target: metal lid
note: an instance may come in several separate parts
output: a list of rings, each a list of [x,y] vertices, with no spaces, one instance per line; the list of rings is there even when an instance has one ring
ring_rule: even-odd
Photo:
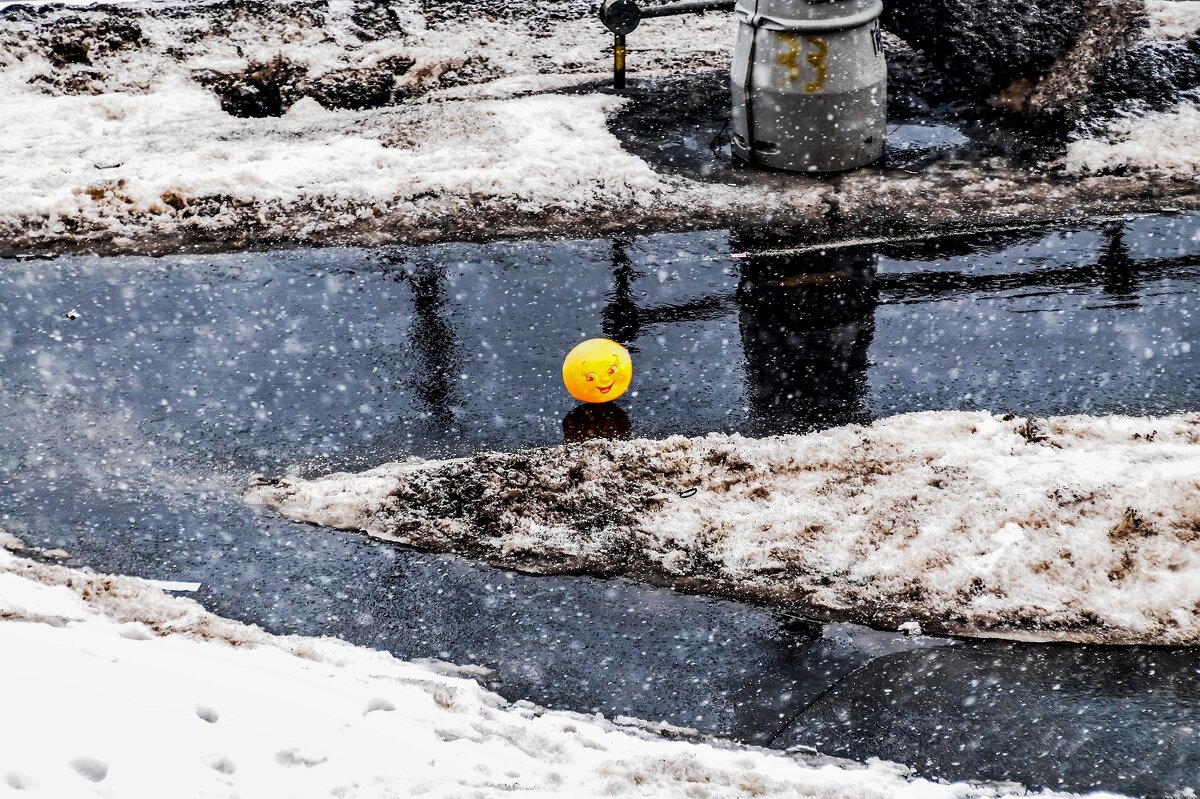
[[[883,10],[882,0],[737,0],[735,14],[739,21],[758,27],[776,30],[813,32],[833,32],[862,26],[871,23],[881,15]]]

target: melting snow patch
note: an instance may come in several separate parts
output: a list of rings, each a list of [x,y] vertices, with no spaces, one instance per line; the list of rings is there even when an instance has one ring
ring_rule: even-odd
[[[1125,116],[1115,121],[1104,135],[1076,140],[1069,145],[1062,165],[1069,174],[1076,175],[1134,172],[1152,176],[1175,178],[1182,181],[1194,180],[1200,173],[1200,107],[1186,101],[1167,111]]]
[[[0,550],[0,574],[11,591],[29,599],[14,615],[0,616],[0,640],[6,684],[23,687],[0,697],[5,729],[20,732],[7,738],[0,756],[0,777],[9,788],[44,796],[147,798],[185,794],[192,797],[287,797],[504,796],[655,796],[659,797],[836,796],[852,799],[956,799],[1025,795],[1015,786],[940,784],[914,778],[904,766],[872,760],[865,765],[802,754],[788,755],[700,737],[669,741],[643,721],[621,726],[595,716],[545,711],[527,703],[509,704],[473,681],[334,640],[276,636],[207,613],[192,601],[171,597],[142,581],[31,562]],[[63,627],[36,622],[61,613],[65,602],[74,621]],[[160,636],[126,636],[130,622],[167,632]]]
[[[1153,40],[1173,40],[1186,39],[1200,35],[1200,0],[1146,0],[1145,5],[1148,22],[1146,37]]]
[[[257,480],[245,498],[296,520],[356,531],[418,547],[456,552],[510,568],[546,573],[584,571],[640,577],[684,588],[800,606],[893,629],[902,621],[915,621],[926,631],[1101,642],[1200,643],[1200,415],[1148,418],[1070,416],[1038,420],[974,413],[918,413],[806,435],[755,440],[732,436],[624,442],[600,441],[513,453],[487,453],[464,459],[386,465],[361,474],[337,474],[317,480]]]
[[[37,9],[8,8],[0,35],[0,186],[0,250],[10,252],[96,242],[118,250],[168,247],[187,242],[232,248],[251,241],[370,243],[617,229],[779,222],[806,233],[823,233],[829,225],[853,234],[884,221],[922,228],[1019,222],[1058,217],[1061,208],[1113,210],[1115,203],[1145,205],[1150,196],[1196,202],[1192,183],[1153,184],[1136,174],[1054,182],[1046,168],[996,158],[974,167],[959,159],[910,172],[869,170],[828,180],[796,175],[787,180],[698,179],[685,169],[655,167],[624,148],[609,127],[613,117],[644,126],[647,110],[599,90],[611,77],[602,28],[584,2],[529,7],[514,19],[459,13],[456,4],[276,2],[256,3],[127,3],[119,10],[44,5]],[[733,30],[724,14],[650,20],[639,31],[638,74],[645,79],[680,70],[727,70]],[[900,127],[913,151],[954,150],[962,138],[950,129]],[[1173,2],[1151,16],[1168,39],[1188,25]],[[689,134],[685,128],[663,131],[664,141]],[[913,203],[935,195],[947,201]]]

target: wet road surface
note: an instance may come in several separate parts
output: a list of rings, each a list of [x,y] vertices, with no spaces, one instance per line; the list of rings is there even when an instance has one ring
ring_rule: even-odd
[[[612,580],[529,577],[280,520],[239,504],[240,492],[251,472],[316,474],[412,456],[436,457],[554,443],[594,426],[648,437],[732,430],[754,435],[811,430],[919,409],[984,409],[1028,414],[1093,413],[1161,414],[1200,408],[1200,216],[1165,215],[1060,228],[816,250],[735,230],[603,240],[318,250],[116,259],[80,257],[0,262],[0,525],[36,545],[66,548],[77,564],[144,577],[202,582],[197,597],[214,611],[283,633],[326,634],[412,656],[489,665],[504,696],[565,708],[666,721],[748,741],[904,762],[924,773],[954,779],[1003,779],[1076,791],[1093,787],[1160,795],[1200,784],[1200,652],[1148,648],[1096,649],[911,638],[839,625],[820,627],[766,609]],[[558,382],[562,355],[578,340],[600,333],[629,344],[638,377],[616,410],[579,412]]]

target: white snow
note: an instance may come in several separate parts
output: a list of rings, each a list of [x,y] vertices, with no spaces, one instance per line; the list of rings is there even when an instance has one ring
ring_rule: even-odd
[[[194,592],[199,590],[202,584],[198,582],[148,579],[147,582],[165,591],[178,592]]]
[[[0,573],[0,614],[7,616],[18,615],[28,618],[36,617],[61,621],[83,619],[84,615],[80,608],[77,596],[65,587],[46,585],[22,578],[18,575],[10,573]]]
[[[347,529],[423,547],[455,551],[502,565],[536,571],[585,570],[641,576],[699,590],[802,605],[894,629],[899,622],[916,621],[923,630],[1058,640],[1200,644],[1200,415],[1148,418],[1070,416],[1031,421],[982,413],[928,412],[814,433],[757,440],[725,435],[658,441],[602,442],[456,460],[386,465],[362,474],[261,482],[248,490],[247,499],[293,519]],[[514,471],[530,475],[530,484],[510,479]]]
[[[510,704],[467,677],[476,671],[442,663],[416,664],[334,640],[277,636],[209,614],[193,601],[170,597],[142,581],[35,563],[0,550],[0,638],[6,690],[0,693],[0,713],[6,733],[0,752],[0,792],[13,796],[135,799],[165,797],[353,797],[648,796],[669,797],[818,796],[938,799],[1015,795],[1012,788],[935,783],[909,777],[906,767],[875,760],[864,764],[750,748],[665,728],[684,737],[673,741],[651,731],[661,726],[637,722],[622,726],[595,716],[546,711],[524,702]]]
[[[11,7],[30,6],[36,6],[45,4],[45,0],[6,0],[0,3],[0,10]],[[92,7],[98,4],[101,0],[52,0],[56,3],[60,3],[64,6],[76,8]],[[105,5],[119,5],[150,2],[169,2],[169,0],[103,0]]]
[[[237,226],[240,210],[248,204],[271,206],[273,215],[309,214],[315,205],[337,226],[385,214],[398,203],[432,222],[440,214],[455,214],[465,199],[480,208],[495,203],[530,212],[578,209],[619,202],[648,202],[669,188],[642,161],[624,152],[606,126],[606,117],[620,105],[619,99],[601,95],[549,95],[456,104],[442,110],[433,124],[425,107],[402,114],[398,111],[328,112],[309,99],[277,119],[240,119],[221,113],[216,97],[194,85],[172,83],[148,94],[53,97],[28,95],[9,105],[0,121],[3,155],[0,159],[0,179],[9,189],[0,194],[0,217],[14,219],[28,213],[46,219],[50,230],[81,223],[102,227],[113,222],[129,234],[142,224],[171,220],[177,211],[167,201],[191,203],[208,197],[219,200],[192,224],[215,230]],[[416,141],[402,148],[382,140],[392,122],[416,126]]]
[[[1146,37],[1153,40],[1175,40],[1191,38],[1200,34],[1200,0],[1144,0],[1148,23]]]
[[[1129,170],[1148,176],[1172,178],[1182,181],[1193,181],[1200,173],[1200,107],[1190,102],[1186,102],[1166,111],[1126,116],[1115,121],[1104,135],[1076,140],[1070,144],[1062,164],[1069,174],[1077,175],[1110,173],[1116,170]]]

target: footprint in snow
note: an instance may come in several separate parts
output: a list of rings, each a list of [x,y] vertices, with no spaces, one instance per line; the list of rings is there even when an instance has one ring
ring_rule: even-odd
[[[209,767],[218,772],[225,775],[233,775],[236,771],[236,765],[230,758],[223,756],[210,756],[204,761]]]
[[[393,703],[384,698],[377,697],[369,699],[363,712],[364,716],[376,711],[393,711],[396,709]]]
[[[328,757],[300,751],[298,748],[290,748],[276,753],[274,758],[277,763],[283,766],[290,767],[302,766],[311,767],[319,765],[327,761]]]
[[[28,777],[18,772],[8,772],[5,776],[5,783],[13,790],[35,789],[36,785]]]
[[[105,779],[109,770],[109,766],[104,762],[94,758],[86,757],[81,757],[70,761],[71,767],[84,778],[92,782],[97,783]]]

